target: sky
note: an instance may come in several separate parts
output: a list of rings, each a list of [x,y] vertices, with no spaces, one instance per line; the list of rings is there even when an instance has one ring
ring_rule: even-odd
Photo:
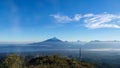
[[[29,42],[42,41],[49,38],[56,37],[62,40],[74,41],[79,40],[83,41],[98,40],[120,40],[120,0],[0,0],[0,42]]]

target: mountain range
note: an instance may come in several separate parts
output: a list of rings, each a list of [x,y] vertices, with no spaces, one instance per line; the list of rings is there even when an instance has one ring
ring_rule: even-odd
[[[62,49],[60,48],[64,49],[68,48],[66,49],[71,48],[76,48],[76,45],[78,48],[78,45],[74,44],[75,43],[63,41],[55,37],[52,38],[48,39],[44,41],[30,44],[30,45],[34,45],[41,46],[41,48],[51,48],[49,49],[53,48]],[[81,46],[80,43],[79,46]]]
[[[77,41],[75,42],[64,41],[59,39],[55,37],[48,39],[44,41],[38,42],[27,44],[0,44],[0,46],[3,46],[0,48],[4,47],[2,48],[6,48],[7,45],[10,49],[11,48],[15,47],[16,50],[16,48],[19,49],[21,48],[22,50],[24,46],[24,48],[29,48],[27,49],[31,48],[38,49],[80,49],[78,48],[87,49],[120,49],[120,41],[102,41],[96,40],[88,42]],[[30,49],[31,50],[33,49]]]
[[[115,49],[113,48],[117,49],[115,48],[120,48],[120,41],[102,41],[96,40],[88,42],[80,42],[82,41],[76,42],[78,41],[74,42],[70,42],[66,41],[68,42],[64,41],[63,41],[55,37],[51,38],[41,42],[38,42],[30,44],[29,45],[35,46],[39,46],[41,48],[47,49],[45,48],[52,49],[76,49],[80,48],[89,49],[106,49],[104,48]]]

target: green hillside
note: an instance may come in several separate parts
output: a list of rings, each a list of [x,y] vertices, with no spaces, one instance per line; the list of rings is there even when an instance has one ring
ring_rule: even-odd
[[[41,56],[32,58],[28,60],[22,58],[22,57],[15,55],[11,54],[13,55],[9,55],[5,58],[3,59],[5,60],[1,60],[0,64],[0,68],[95,68],[93,64],[82,62],[78,62],[78,61],[74,59],[70,59],[63,57],[57,56],[59,55],[51,56],[43,56],[45,57]]]

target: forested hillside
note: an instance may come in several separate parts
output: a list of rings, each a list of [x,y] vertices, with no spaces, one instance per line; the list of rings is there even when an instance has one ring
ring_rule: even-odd
[[[39,56],[31,58],[27,57],[29,58],[25,57],[27,58],[24,57],[23,59],[23,57],[12,54],[7,56],[5,57],[7,58],[2,58],[0,61],[0,68],[95,68],[93,64],[82,62],[77,61],[77,60],[64,57],[61,57],[57,55],[51,56]]]

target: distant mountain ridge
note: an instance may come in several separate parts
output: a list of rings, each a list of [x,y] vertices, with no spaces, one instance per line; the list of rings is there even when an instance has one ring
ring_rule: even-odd
[[[54,37],[52,38],[51,38],[41,42],[32,43],[32,45],[38,45],[48,43],[63,43],[65,42],[55,37]]]
[[[63,42],[63,41],[55,37],[48,39],[42,42]]]
[[[69,42],[63,41],[55,37],[51,38],[41,42],[38,42],[30,44],[31,45],[36,45],[42,48],[46,48],[44,49],[48,48],[52,49],[50,48],[54,49],[52,48],[57,49],[62,49],[69,48],[67,49],[75,48],[79,48],[77,47],[81,44],[77,45],[79,44],[74,44],[73,42]]]
[[[41,42],[38,42],[30,44],[30,45],[34,46],[38,46],[39,48],[48,49],[46,48],[51,49],[77,49],[81,48],[86,49],[97,49],[108,48],[112,49],[110,48],[120,48],[120,42],[118,41],[103,41],[95,40],[88,42],[76,42],[78,41],[74,42],[69,42],[63,41],[55,37],[54,37],[52,38],[51,38]]]

